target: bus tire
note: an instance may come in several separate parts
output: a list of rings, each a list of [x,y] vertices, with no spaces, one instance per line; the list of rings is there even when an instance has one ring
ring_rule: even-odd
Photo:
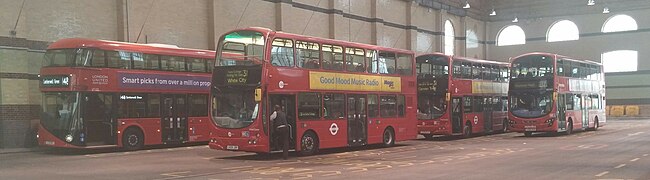
[[[462,134],[463,138],[468,138],[472,136],[472,130],[471,123],[469,122],[467,122],[463,128],[463,132]]]
[[[301,156],[307,156],[315,154],[318,150],[319,146],[319,142],[318,138],[315,133],[312,132],[314,131],[306,131],[308,132],[304,133],[301,139],[300,144],[301,148],[300,153]]]
[[[125,150],[136,150],[141,149],[144,145],[144,136],[141,130],[137,128],[133,127],[130,127],[125,130],[123,135],[122,138],[122,144]]]
[[[532,136],[533,132],[524,132],[524,136],[527,137],[528,137]]]
[[[573,128],[573,124],[572,119],[569,119],[569,120],[566,131],[564,133],[565,135],[569,135],[572,134]]]
[[[594,131],[598,130],[599,126],[599,123],[598,118],[596,115],[594,122],[594,126],[592,130]]]
[[[394,146],[395,142],[395,134],[392,128],[388,127],[390,128],[386,128],[383,133],[382,143],[384,147],[390,147]]]
[[[433,139],[433,135],[431,134],[424,134],[422,135],[426,138],[425,139],[429,140]]]

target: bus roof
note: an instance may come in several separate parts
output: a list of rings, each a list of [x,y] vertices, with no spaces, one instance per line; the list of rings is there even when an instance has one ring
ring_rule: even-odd
[[[554,56],[559,59],[567,60],[575,62],[579,62],[589,64],[601,66],[603,65],[601,63],[590,60],[575,59],[570,57],[558,54],[545,52],[529,52],[531,53],[527,53],[511,58],[511,62],[515,59],[517,59],[525,56],[536,55],[543,55]]]
[[[267,36],[270,35],[274,35],[278,37],[293,39],[297,40],[315,42],[328,44],[335,45],[339,45],[348,47],[350,46],[358,48],[386,51],[409,54],[415,55],[413,51],[395,48],[385,47],[380,46],[361,43],[332,39],[316,37],[312,36],[302,35],[279,31],[275,31],[267,28],[259,27],[250,27],[248,28],[243,28],[231,31],[230,32],[245,30],[250,30],[260,32]]]
[[[66,39],[61,39],[49,45],[48,49],[80,48],[95,48],[105,50],[123,51],[136,52],[151,54],[166,55],[201,58],[211,58],[211,59],[215,57],[215,51],[204,50],[196,49],[180,48],[176,48],[172,47],[173,45],[168,46],[164,47],[158,44],[156,45],[143,44],[123,42],[103,40],[90,39],[82,38],[68,38]]]
[[[444,56],[448,57],[452,59],[452,61],[457,60],[459,60],[467,62],[474,62],[478,63],[495,65],[502,66],[506,67],[510,65],[508,64],[510,63],[497,61],[478,59],[472,58],[459,56],[451,55],[447,55],[442,53],[436,52],[434,53],[430,53],[419,55],[418,56],[418,57],[427,56]]]

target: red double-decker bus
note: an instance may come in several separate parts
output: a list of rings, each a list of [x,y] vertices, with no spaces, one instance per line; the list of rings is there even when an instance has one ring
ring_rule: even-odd
[[[216,67],[213,73],[212,106],[211,116],[217,128],[209,144],[213,149],[266,153],[280,149],[276,145],[277,140],[269,116],[273,112],[271,106],[280,105],[287,114],[291,132],[291,148],[305,155],[313,154],[319,149],[383,143],[388,146],[392,145],[397,141],[416,138],[416,78],[414,72],[414,53],[410,51],[293,34],[261,28],[247,28],[231,31],[222,36],[218,43]],[[236,53],[241,57],[235,60],[224,57],[225,52]]]
[[[214,128],[208,116],[208,95],[210,83],[210,74],[213,65],[214,51],[184,49],[169,45],[138,44],[100,40],[73,38],[59,40],[50,45],[45,54],[44,66],[40,72],[40,88],[43,94],[42,114],[38,137],[39,144],[45,146],[72,148],[108,147],[113,146],[136,149],[146,145],[209,141],[209,134]]]
[[[536,132],[563,132],[570,135],[576,129],[584,130],[589,129],[596,130],[606,123],[605,106],[605,84],[602,64],[593,61],[572,59],[568,57],[549,53],[529,53],[513,58],[511,62],[512,73],[510,79],[509,97],[510,101],[509,122],[511,131],[524,133],[527,137]]]
[[[507,114],[508,63],[467,58],[434,53],[421,55],[416,58],[416,68],[418,84],[418,132],[426,138],[431,138],[435,135],[461,135],[465,137],[478,133],[506,132]]]

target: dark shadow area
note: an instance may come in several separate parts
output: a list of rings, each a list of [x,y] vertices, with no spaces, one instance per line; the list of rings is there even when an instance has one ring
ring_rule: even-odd
[[[402,144],[396,144],[392,147],[387,147],[389,148],[384,147],[380,144],[369,145],[356,147],[349,147],[337,148],[325,149],[319,150],[317,154],[310,156],[303,156],[306,157],[317,157],[323,155],[327,155],[331,154],[348,152],[359,151],[373,150],[380,149],[384,149],[389,150],[396,147],[409,146]],[[274,151],[270,153],[256,153],[243,155],[226,157],[218,158],[216,159],[234,160],[238,160],[261,161],[267,161],[282,160],[282,151]],[[289,155],[289,160],[291,160],[302,156],[299,153],[293,150],[290,150]]]
[[[67,148],[45,147],[38,147],[36,151],[40,153],[52,155],[87,155],[107,153],[122,152],[134,152],[150,150],[158,149],[171,148],[185,147],[192,146],[207,145],[207,142],[198,142],[194,143],[177,144],[163,145],[154,145],[146,146],[141,149],[133,151],[129,151],[122,148],[112,147],[103,147],[95,148],[79,149]]]

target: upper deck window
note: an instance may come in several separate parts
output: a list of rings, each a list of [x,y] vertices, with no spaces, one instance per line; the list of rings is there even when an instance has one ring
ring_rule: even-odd
[[[448,75],[449,73],[449,66],[446,57],[442,56],[421,56],[417,58],[416,63],[416,73],[420,76],[425,76],[430,75],[437,76]],[[460,71],[460,67],[458,67],[458,71]]]
[[[320,45],[316,43],[310,42],[296,41],[296,46],[297,56],[296,56],[298,64],[297,63],[298,67],[306,68],[311,69],[319,69],[320,67]]]
[[[261,64],[262,60],[264,56],[264,46],[265,42],[264,37],[261,33],[253,31],[235,31],[237,32],[232,32],[224,36],[219,43],[219,52],[217,52],[218,58],[216,62],[217,67],[218,66],[251,65],[252,64]],[[227,57],[222,54],[224,52],[232,53],[233,55]]]
[[[332,70],[343,70],[343,49],[341,46],[331,45],[326,45],[326,44],[322,46],[323,55],[322,64],[323,69]]]
[[[131,69],[131,54],[130,52],[118,51],[107,51],[107,59],[108,67],[118,68],[127,69]]]
[[[80,49],[56,49],[52,50],[48,50],[45,54],[45,62],[46,66],[79,66],[85,64],[86,60],[90,58],[90,54],[88,50]]]
[[[346,63],[347,71],[354,72],[365,72],[365,68],[366,69],[364,64],[365,60],[364,50],[363,49],[353,48],[346,48]]]
[[[413,58],[411,55],[403,54],[398,54],[397,61],[397,73],[401,75],[411,76],[413,73]]]
[[[391,52],[379,52],[378,65],[378,70],[380,74],[396,74],[396,54]]]
[[[294,65],[294,64],[293,41],[288,39],[275,39],[273,42],[271,52],[271,62],[273,66],[281,66],[290,67]]]
[[[554,69],[553,58],[549,56],[543,55],[530,55],[515,59],[512,64],[512,78],[521,78],[544,77],[548,77],[553,76]],[[578,74],[577,68],[575,71],[576,75]]]
[[[173,56],[161,56],[161,68],[162,70],[175,71],[186,71],[186,67],[184,58],[183,57]]]

